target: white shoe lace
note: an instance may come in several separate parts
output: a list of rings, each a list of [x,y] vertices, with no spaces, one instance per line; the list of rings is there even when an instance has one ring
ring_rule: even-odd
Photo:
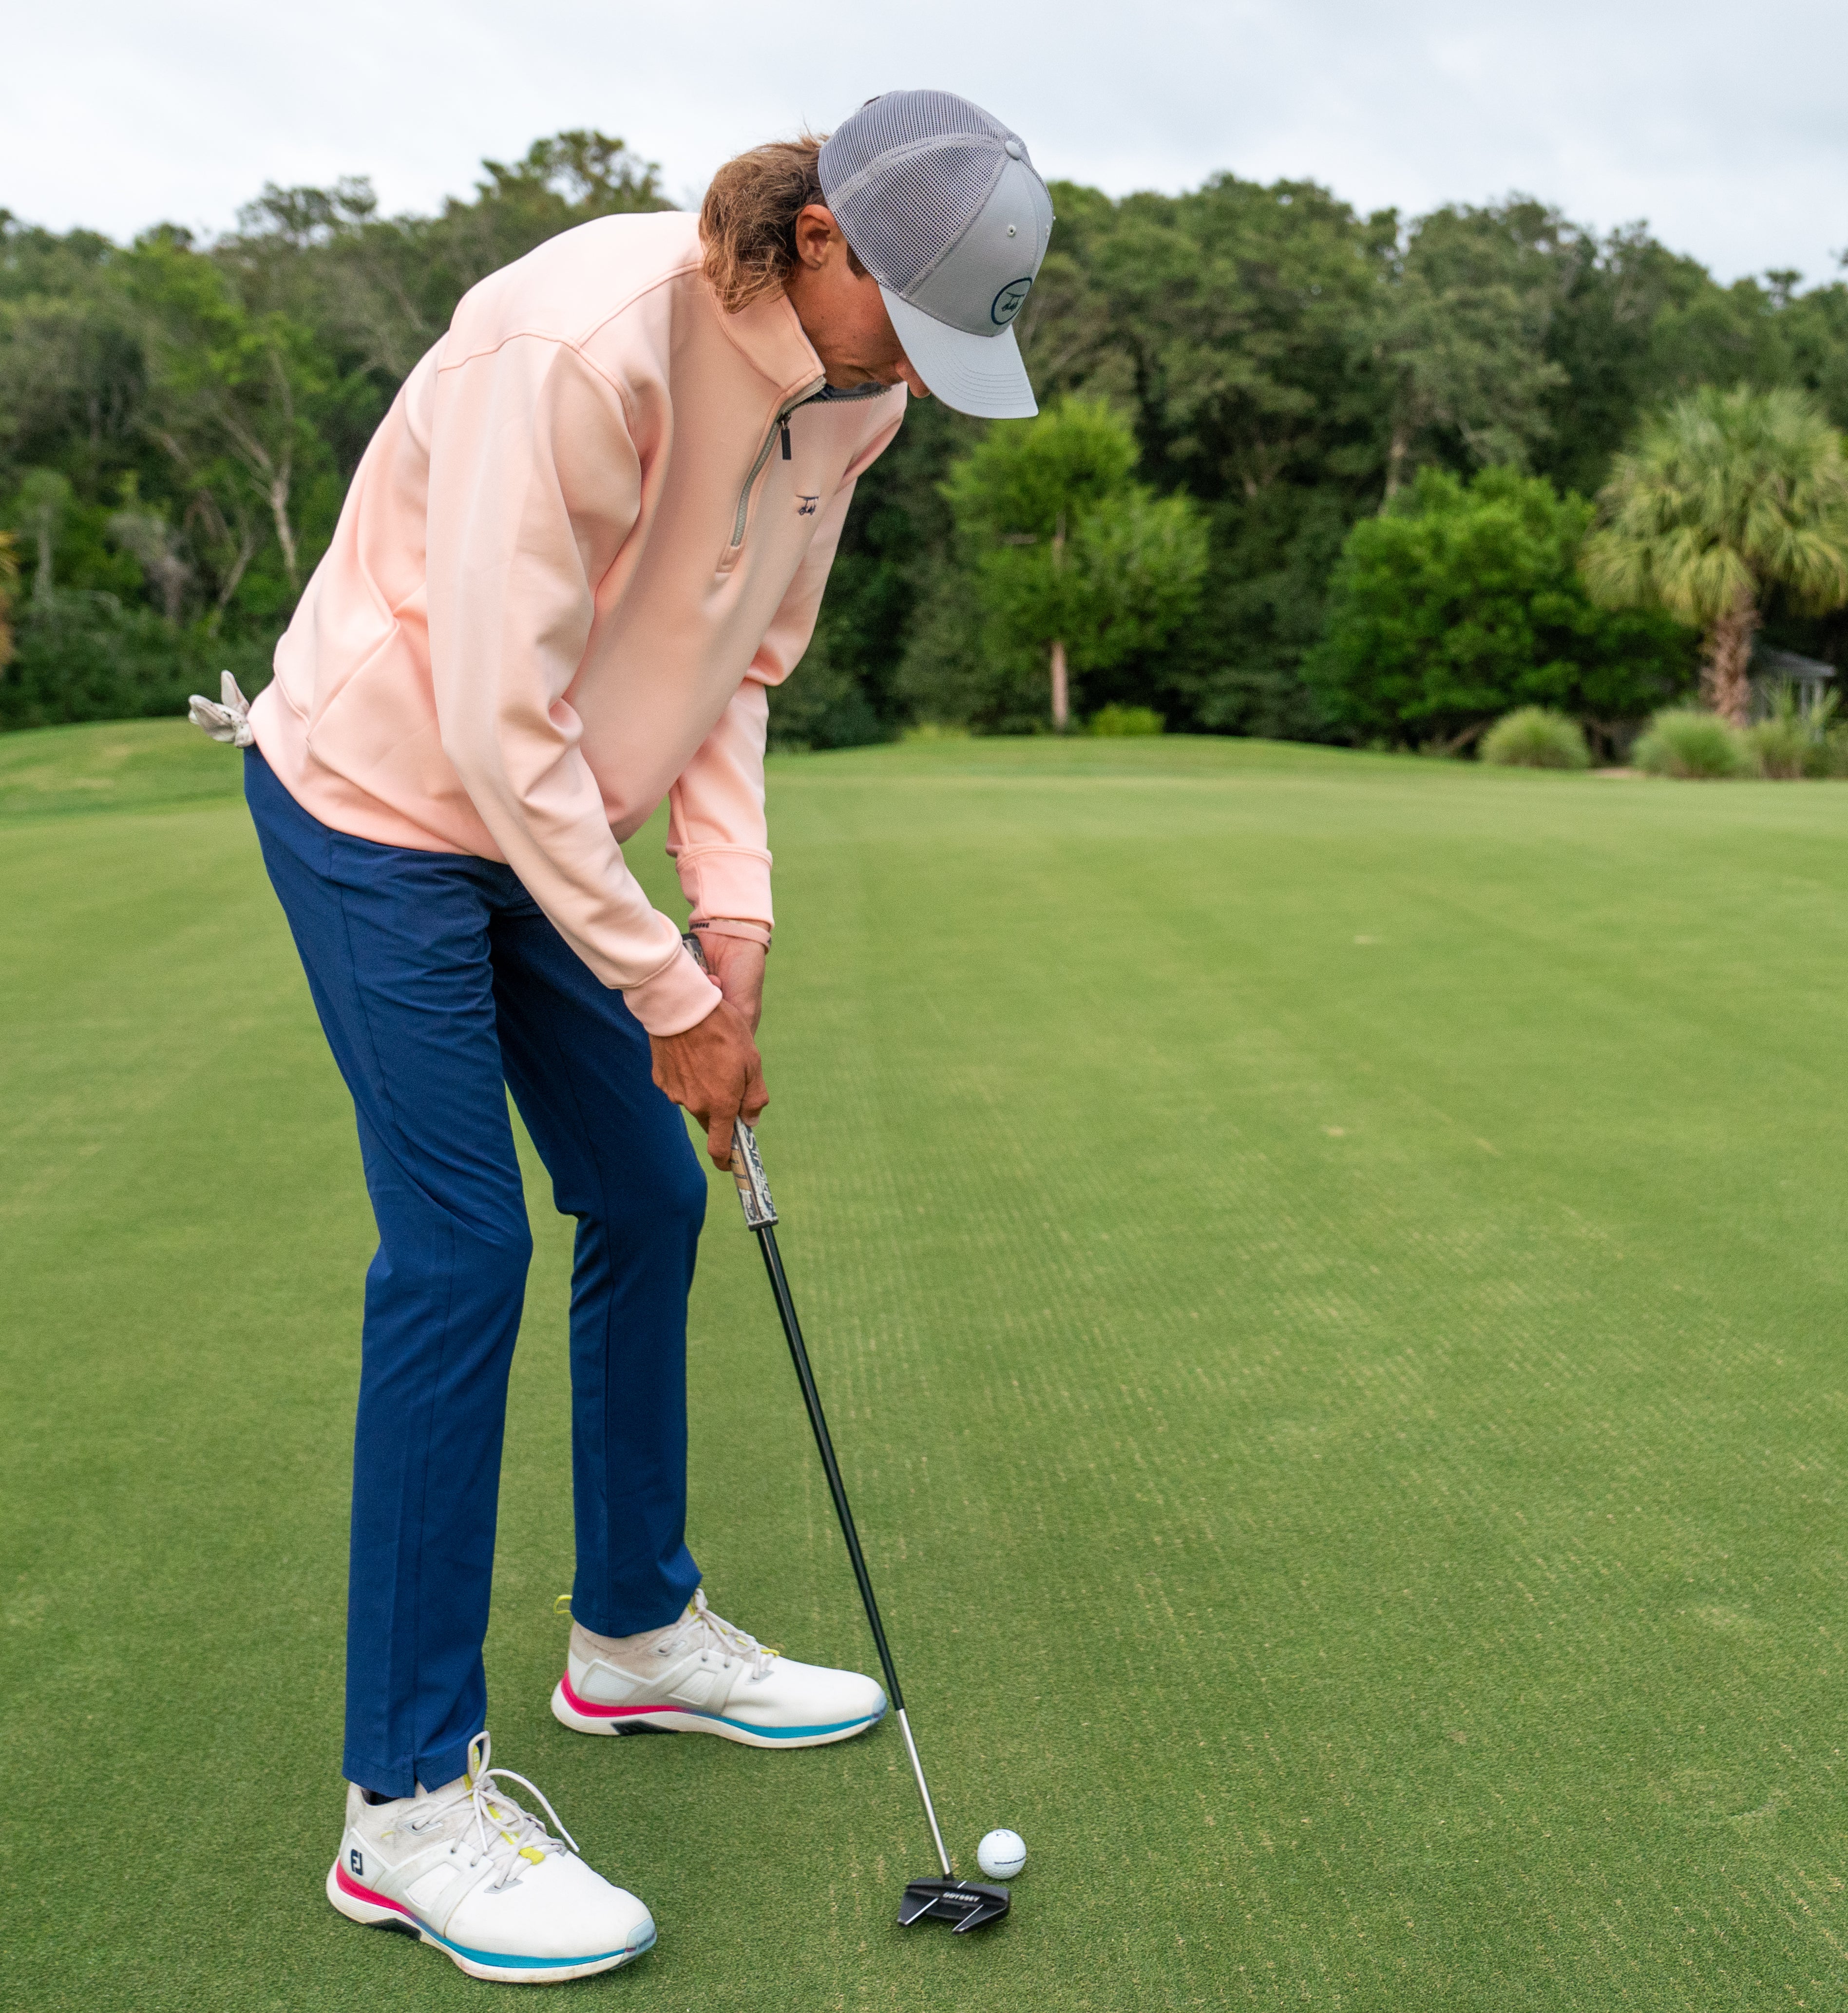
[[[753,1678],[764,1677],[778,1652],[715,1614],[709,1607],[702,1589],[696,1589],[678,1629],[656,1647],[663,1654],[689,1649],[702,1643],[717,1651],[727,1666],[734,1657],[749,1663]]]
[[[465,1800],[470,1807],[477,1850],[469,1863],[473,1866],[485,1856],[498,1869],[489,1886],[499,1890],[516,1883],[530,1865],[538,1865],[557,1843],[539,1820],[495,1787],[496,1778],[504,1778],[521,1786],[538,1800],[565,1843],[575,1853],[580,1849],[542,1790],[516,1771],[489,1767],[491,1739],[485,1729],[470,1743]],[[407,1826],[413,1832],[421,1831],[455,1815],[457,1804],[452,1800],[420,1822]]]

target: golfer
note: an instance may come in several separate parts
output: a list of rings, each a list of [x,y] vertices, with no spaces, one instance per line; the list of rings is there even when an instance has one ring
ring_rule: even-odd
[[[399,393],[361,462],[331,542],[276,653],[274,681],[246,711],[234,687],[195,717],[245,748],[247,799],[326,1034],[352,1095],[380,1245],[367,1274],[353,1482],[344,1768],[350,1787],[328,1898],[356,1922],[410,1929],[478,1978],[563,1982],[620,1965],[655,1940],[649,1909],[587,1865],[533,1783],[527,1810],[491,1768],[484,1663],[507,1381],[531,1244],[505,1092],[509,1089],[577,1235],[570,1319],[576,1562],[569,1655],[552,1710],[575,1732],[703,1731],[753,1747],[813,1747],[870,1728],[887,1704],[873,1679],[783,1657],[710,1609],[685,1536],[685,1311],[707,1189],[676,1103],[697,1119],[715,1164],[728,1164],[733,1123],[768,1102],[755,1038],[773,922],[763,783],[767,689],[792,674],[806,646],[856,479],[895,436],[910,392],[983,417],[1027,417],[1036,409],[1010,325],[1040,268],[1053,219],[1047,190],[1010,128],[950,93],[910,90],[870,100],[829,138],[763,145],[720,170],[700,213],[613,216],[568,231],[474,288]],[[672,855],[710,978],[636,883],[621,849],[665,797]]]

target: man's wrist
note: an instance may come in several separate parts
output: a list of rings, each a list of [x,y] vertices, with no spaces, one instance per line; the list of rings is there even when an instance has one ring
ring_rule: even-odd
[[[694,934],[724,937],[752,942],[767,951],[771,944],[772,932],[769,926],[756,920],[713,917],[695,919],[688,926]]]
[[[667,965],[638,985],[622,988],[625,1003],[651,1035],[667,1038],[684,1033],[704,1019],[721,1003],[723,995],[717,985],[678,948]]]

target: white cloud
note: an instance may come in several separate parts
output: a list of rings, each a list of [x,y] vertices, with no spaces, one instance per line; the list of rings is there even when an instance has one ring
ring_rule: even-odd
[[[939,82],[985,102],[1025,134],[1044,170],[1110,188],[1189,187],[1214,170],[1317,179],[1364,208],[1485,200],[1519,188],[1602,228],[1646,216],[1660,236],[1732,276],[1787,265],[1824,278],[1848,238],[1848,128],[1837,103],[1848,57],[1848,12],[1833,0],[1767,0],[1747,16],[1718,0],[1521,0],[1489,10],[1478,0],[1344,0],[1096,4],[1096,0],[942,0],[927,13],[871,6],[809,12],[730,0],[650,13],[576,0],[384,5],[338,0],[285,13],[216,0],[173,0],[160,8],[97,0],[83,9],[38,9],[12,23],[0,89],[0,206],[60,228],[81,222],[123,235],[160,217],[221,228],[260,185],[370,173],[388,207],[424,207],[470,186],[481,156],[517,154],[537,135],[577,124],[617,131],[664,167],[670,190],[689,195],[730,151],[807,120],[824,127],[878,89]]]

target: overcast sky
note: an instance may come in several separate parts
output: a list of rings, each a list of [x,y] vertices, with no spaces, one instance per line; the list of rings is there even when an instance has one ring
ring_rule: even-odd
[[[1639,218],[1728,278],[1784,266],[1825,279],[1848,239],[1848,0],[939,0],[920,6],[775,7],[738,0],[635,8],[602,0],[326,0],[284,9],[220,0],[104,0],[50,9],[13,0],[0,69],[0,208],[59,228],[82,223],[125,235],[159,218],[220,230],[259,187],[369,174],[388,209],[422,208],[470,187],[480,157],[516,155],[542,133],[597,125],[662,164],[670,193],[690,198],[728,153],[809,121],[824,130],[870,94],[898,85],[943,85],[979,101],[1023,133],[1042,170],[1121,191],[1187,188],[1219,168],[1254,178],[1314,177],[1364,209],[1535,193],[1600,229]]]

